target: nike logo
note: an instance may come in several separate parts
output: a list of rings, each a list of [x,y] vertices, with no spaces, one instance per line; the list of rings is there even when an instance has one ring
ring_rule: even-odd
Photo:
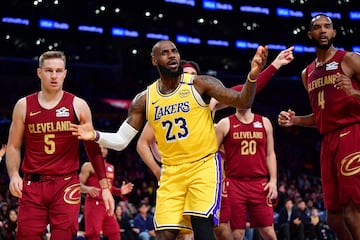
[[[243,124],[237,124],[233,125],[233,128],[237,128],[241,126]]]
[[[343,137],[349,134],[351,131],[346,131],[348,132],[340,133],[340,137]]]
[[[152,102],[152,105],[156,104],[160,99],[157,100]]]
[[[72,178],[70,175],[69,177],[65,177],[64,180],[66,181]]]
[[[29,116],[30,114],[30,117],[37,115],[41,113],[41,111],[36,111],[38,112],[30,112]]]

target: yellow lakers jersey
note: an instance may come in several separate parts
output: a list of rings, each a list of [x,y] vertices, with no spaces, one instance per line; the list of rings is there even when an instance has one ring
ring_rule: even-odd
[[[147,87],[147,98],[146,102],[147,112],[147,119],[153,128],[158,147],[161,154],[163,163],[169,165],[175,165],[192,162],[202,159],[208,155],[217,151],[217,140],[209,106],[203,100],[200,95],[193,86],[193,75],[187,74],[183,74],[179,85],[175,91],[169,94],[162,94],[159,90],[159,80]]]

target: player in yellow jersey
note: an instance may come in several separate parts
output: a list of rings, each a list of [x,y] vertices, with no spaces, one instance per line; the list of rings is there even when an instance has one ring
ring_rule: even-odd
[[[212,76],[202,75],[194,76],[182,73],[182,68],[180,64],[180,55],[174,43],[168,40],[161,40],[154,45],[151,52],[152,63],[158,70],[160,78],[134,98],[129,109],[129,116],[122,124],[116,133],[108,133],[95,131],[91,123],[79,125],[72,124],[73,135],[77,135],[80,139],[93,140],[109,148],[120,150],[124,149],[143,126],[146,119],[152,125],[162,158],[163,165],[159,187],[157,191],[156,208],[154,219],[156,238],[162,240],[174,240],[179,234],[193,231],[195,240],[215,240],[213,229],[215,212],[218,202],[218,190],[220,179],[217,156],[217,141],[208,103],[213,96],[221,103],[238,108],[251,108],[254,99],[256,88],[256,79],[266,62],[268,51],[267,47],[259,46],[251,63],[251,70],[241,92],[225,88],[221,81]]]

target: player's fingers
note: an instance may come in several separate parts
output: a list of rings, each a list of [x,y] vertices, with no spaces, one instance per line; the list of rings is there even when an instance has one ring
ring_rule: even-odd
[[[109,206],[108,210],[108,214],[109,216],[113,216],[114,212],[114,203],[113,199],[111,200],[109,200],[108,206]]]
[[[109,200],[105,200],[107,201],[104,201],[106,211],[109,216],[111,216],[110,207],[110,205]]]

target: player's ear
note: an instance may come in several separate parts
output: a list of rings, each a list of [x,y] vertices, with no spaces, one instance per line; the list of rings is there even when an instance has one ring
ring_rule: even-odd
[[[307,34],[308,38],[311,39],[312,39],[312,35],[311,31],[308,31]]]
[[[156,67],[157,67],[158,63],[157,59],[153,56],[151,60],[152,61],[152,65]]]

